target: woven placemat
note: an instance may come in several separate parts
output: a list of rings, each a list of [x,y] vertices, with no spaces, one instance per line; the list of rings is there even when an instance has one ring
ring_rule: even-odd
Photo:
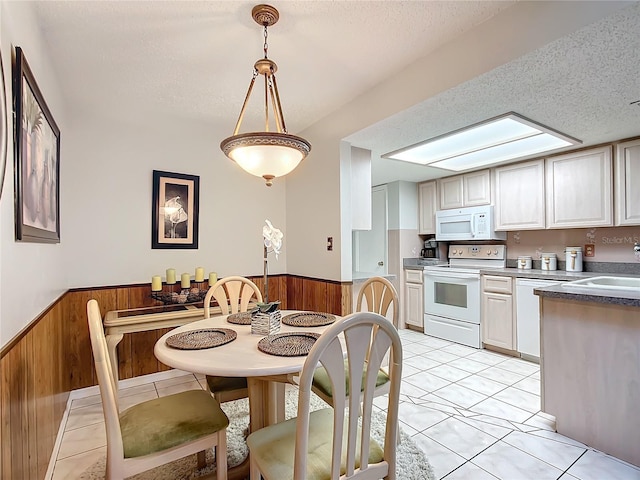
[[[166,339],[166,345],[173,348],[185,350],[195,350],[216,347],[230,342],[236,339],[237,334],[234,330],[223,328],[213,328],[211,329],[205,329],[182,332],[171,336]]]
[[[301,312],[288,315],[282,318],[282,323],[286,325],[300,327],[315,327],[328,325],[334,323],[336,319],[335,315],[317,312]]]
[[[270,335],[263,338],[257,344],[259,350],[265,353],[277,356],[304,356],[308,354],[320,334],[308,332],[284,333]]]
[[[227,321],[230,323],[240,325],[250,325],[252,317],[251,312],[240,312],[238,313],[232,314],[227,317]]]

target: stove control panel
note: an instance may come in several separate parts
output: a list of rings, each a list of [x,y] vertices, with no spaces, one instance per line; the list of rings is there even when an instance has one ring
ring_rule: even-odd
[[[457,258],[464,259],[495,259],[502,260],[506,259],[506,245],[450,245],[448,257],[451,259]]]

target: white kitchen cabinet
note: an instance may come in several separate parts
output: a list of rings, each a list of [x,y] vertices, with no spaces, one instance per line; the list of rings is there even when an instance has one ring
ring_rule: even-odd
[[[463,181],[463,202],[465,207],[473,206],[488,205],[491,203],[491,186],[490,169],[483,170],[462,175]]]
[[[419,234],[436,234],[435,221],[435,213],[437,208],[436,181],[431,181],[418,184],[419,209]]]
[[[621,143],[617,145],[616,150],[615,173],[615,225],[640,225],[640,139],[635,140]]]
[[[405,323],[409,326],[414,327],[422,331],[423,329],[423,318],[424,314],[423,301],[424,296],[423,291],[423,270],[406,270],[405,272],[405,302],[406,306],[405,317]]]
[[[492,172],[495,199],[494,208],[495,230],[522,230],[545,229],[545,193],[544,160],[540,159],[494,168]]]
[[[487,205],[491,203],[490,170],[488,169],[466,174],[447,177],[437,180],[438,189],[440,201],[440,209],[451,209],[472,206]]]
[[[440,209],[446,209],[461,208],[463,205],[463,180],[461,175],[448,177],[437,180],[437,183],[440,201]]]
[[[515,350],[516,344],[516,333],[514,313],[513,288],[513,278],[506,276],[482,275],[481,279],[482,291],[482,313],[481,320],[483,336],[482,340],[485,345],[495,346],[508,350]]]
[[[546,218],[547,228],[583,228],[613,225],[612,168],[612,150],[611,146],[597,148],[571,153],[546,159]]]

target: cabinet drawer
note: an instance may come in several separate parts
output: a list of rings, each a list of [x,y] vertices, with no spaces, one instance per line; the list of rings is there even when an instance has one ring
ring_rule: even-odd
[[[414,270],[409,269],[405,270],[405,278],[406,282],[411,283],[417,283],[422,284],[423,282],[423,277],[424,273],[423,270]]]
[[[513,278],[508,276],[504,276],[482,275],[482,290],[487,292],[491,292],[508,294],[512,294],[513,290]]]

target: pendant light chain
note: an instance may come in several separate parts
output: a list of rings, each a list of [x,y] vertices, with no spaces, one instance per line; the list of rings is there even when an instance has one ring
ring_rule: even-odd
[[[264,58],[267,59],[268,57],[267,52],[268,54],[268,30],[267,25],[264,25],[264,34],[263,32],[264,40],[263,48],[264,52]]]

